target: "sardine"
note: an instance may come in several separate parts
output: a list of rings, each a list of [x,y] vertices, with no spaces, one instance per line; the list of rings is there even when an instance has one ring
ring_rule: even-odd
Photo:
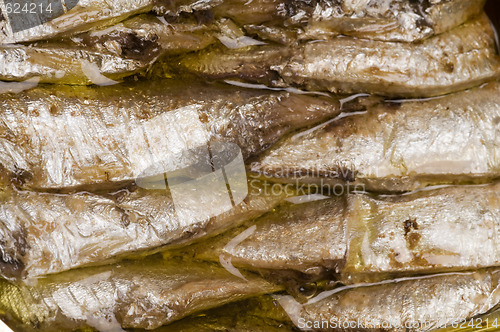
[[[202,260],[217,261],[221,257],[235,266],[248,269],[295,270],[312,276],[339,273],[343,283],[349,283],[388,279],[392,277],[426,273],[448,272],[500,266],[500,258],[497,248],[498,239],[496,229],[500,227],[500,183],[477,186],[455,186],[417,192],[412,194],[374,197],[368,194],[352,193],[339,197],[324,197],[304,196],[310,199],[322,199],[295,205],[285,204],[257,219],[207,241],[180,249],[180,253]],[[174,255],[167,251],[165,257]]]
[[[498,133],[500,120],[500,83],[492,82],[481,87],[459,93],[430,100],[396,101],[369,107],[366,112],[348,114],[312,130],[292,136],[251,165],[252,171],[281,181],[313,183],[332,189],[339,183],[346,183],[371,191],[399,192],[422,188],[431,184],[486,183],[500,175],[500,137]]]
[[[171,23],[162,20],[152,15],[141,15],[125,21],[109,28],[81,34],[55,42],[41,42],[29,45],[7,45],[0,48],[0,80],[12,81],[19,81],[26,80],[32,77],[38,77],[40,83],[79,84],[97,84],[104,85],[147,69],[160,57],[166,54],[176,54],[203,49],[217,40],[215,36],[218,28],[214,23],[210,26],[198,24],[187,20]]]
[[[250,3],[243,0],[227,0],[213,9],[214,15],[229,16],[241,24],[255,24],[270,28],[282,26],[294,31],[300,39],[318,39],[328,36],[333,36],[341,34],[376,40],[414,42],[445,32],[467,21],[480,13],[486,1],[466,0],[412,1],[378,0],[354,1],[349,0],[337,1],[328,0],[312,1],[255,0]]]
[[[164,261],[154,256],[145,260],[128,262],[107,266],[75,270],[41,279],[34,285],[15,285],[4,280],[0,281],[0,307],[3,314],[8,313],[17,324],[22,323],[22,327],[45,331],[72,331],[79,328],[92,327],[98,330],[106,329],[135,328],[153,329],[199,311],[208,309],[253,296],[279,291],[281,287],[247,273],[244,280],[230,274],[222,268],[210,264],[192,263],[185,261]]]
[[[276,70],[287,84],[305,85],[308,89],[350,93],[361,92],[368,92],[382,95],[415,97],[440,95],[469,88],[500,75],[500,57],[496,51],[494,31],[488,17],[484,14],[480,17],[450,31],[424,41],[420,44],[391,43],[360,40],[349,38],[337,38],[331,41],[306,43],[286,64],[270,68]]]
[[[267,45],[235,50],[212,48],[180,58],[174,66],[182,73],[187,72],[210,78],[240,78],[247,81],[262,83],[274,86],[297,86],[312,90],[323,90],[341,93],[373,93],[385,96],[423,97],[440,95],[477,86],[500,75],[500,58],[496,50],[494,32],[488,17],[484,14],[478,18],[447,32],[428,39],[420,43],[403,43],[375,41],[342,36],[325,40],[308,42],[295,47]]]
[[[0,276],[11,279],[29,279],[86,265],[100,265],[115,261],[120,258],[154,253],[162,248],[182,246],[203,238],[215,235],[269,211],[286,197],[286,193],[272,193],[264,191],[264,184],[253,184],[241,202],[236,201],[234,206],[222,209],[223,203],[215,185],[203,184],[198,186],[197,190],[205,194],[202,201],[191,197],[188,189],[183,196],[171,194],[173,190],[149,190],[140,188],[124,189],[112,195],[106,194],[77,193],[67,195],[24,191],[4,192],[0,209]],[[189,203],[188,208],[183,207]]]
[[[281,206],[257,219],[209,240],[171,252],[166,250],[163,254],[166,258],[172,255],[186,255],[200,260],[217,261],[221,257],[237,267],[242,267],[250,269],[289,270],[296,270],[307,274],[320,276],[328,271],[339,272],[344,263],[346,251],[345,224],[346,202],[345,197],[337,197],[328,199],[295,205],[288,203]],[[236,243],[232,244],[235,238],[241,239]]]
[[[195,10],[207,9],[221,2],[217,0],[177,0],[173,1],[155,0],[133,0],[121,1],[99,0],[53,0],[35,5],[31,5],[32,1],[25,0],[16,2],[4,0],[0,9],[0,44],[15,43],[49,39],[67,36],[106,26],[110,26],[136,14],[145,13],[154,9],[164,14],[176,15],[181,12],[191,12]]]
[[[183,152],[214,142],[225,142],[239,145],[245,160],[260,153],[278,140],[282,135],[336,115],[339,111],[338,99],[285,92],[262,91],[214,84],[208,85],[168,80],[92,88],[63,86],[55,87],[40,87],[15,96],[7,95],[0,96],[0,163],[3,168],[3,173],[9,175],[18,186],[35,189],[57,189],[72,187],[83,187],[89,191],[93,185],[112,187],[118,182],[133,181],[149,168],[164,162],[171,163],[178,157],[184,159]]]
[[[347,246],[346,263],[343,269],[344,279],[351,279],[353,283],[358,279],[368,279],[375,274],[400,274],[431,273],[447,271],[473,270],[485,267],[500,266],[500,257],[497,249],[499,240],[497,231],[500,227],[500,183],[483,186],[456,186],[418,192],[409,195],[374,198],[367,195],[354,194],[350,196],[346,222]]]
[[[265,45],[260,46],[251,46],[234,49],[228,49],[224,47],[213,46],[196,53],[183,55],[177,59],[168,59],[164,62],[160,61],[157,65],[163,65],[169,67],[169,73],[174,72],[178,75],[192,74],[213,80],[228,79],[232,79],[236,78],[253,83],[262,83],[269,86],[280,85],[282,86],[279,74],[271,68],[282,63],[286,63],[291,56],[291,50],[288,46]],[[154,72],[159,72],[158,77],[163,74],[156,68]]]
[[[68,1],[63,5],[62,1],[57,0],[43,3],[30,12],[20,10],[15,8],[16,4],[9,1],[3,1],[1,9],[3,14],[0,24],[0,44],[16,43],[53,38],[59,36],[86,31],[97,26],[110,25],[126,18],[132,15],[152,10],[157,1],[153,0],[114,1],[104,0],[74,0]],[[32,1],[19,1],[20,8],[25,4],[28,8]]]
[[[165,54],[178,54],[203,49],[217,40],[216,36],[220,31],[219,27],[214,20],[207,22],[198,22],[194,16],[182,16],[167,17],[169,21],[162,17],[157,17],[151,14],[145,14],[131,18],[111,27],[80,34],[71,37],[71,41],[78,46],[89,48],[95,47],[120,56],[140,60],[149,60]]]
[[[308,23],[304,28],[304,32],[299,31],[299,38],[312,40],[340,34],[376,40],[389,41],[416,42],[448,31],[464,23],[480,14],[486,1],[466,0],[410,1],[378,0],[358,1],[344,1],[339,5],[339,1],[321,1],[314,7]],[[294,9],[295,15],[289,19],[293,22],[302,22],[302,13],[307,10],[307,1],[292,1],[293,6],[301,7],[299,10]]]
[[[499,270],[478,271],[466,273],[430,276],[391,281],[379,284],[347,287],[327,291],[316,296],[304,304],[300,304],[290,296],[276,296],[280,303],[297,326],[304,330],[329,331],[429,331],[441,327],[447,326],[487,312],[496,306],[500,300]]]

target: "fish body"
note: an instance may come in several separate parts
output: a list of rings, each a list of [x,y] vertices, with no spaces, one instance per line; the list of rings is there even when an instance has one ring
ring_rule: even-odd
[[[103,195],[88,193],[58,194],[23,191],[4,193],[0,210],[0,233],[2,240],[0,247],[0,275],[11,280],[29,279],[82,266],[107,264],[123,257],[140,256],[153,253],[165,247],[178,247],[206,237],[213,236],[230,228],[236,227],[247,220],[255,218],[276,206],[285,198],[285,194],[272,194],[264,192],[263,184],[259,186],[254,185],[248,192],[237,188],[232,181],[233,199],[237,190],[242,191],[242,201],[236,201],[234,206],[221,209],[225,202],[222,192],[217,192],[217,183],[197,183],[198,190],[204,194],[204,198],[199,200],[190,196],[189,188],[185,189],[184,196],[176,194],[174,187],[170,190],[133,188],[122,190],[113,195]]]
[[[220,257],[230,260],[233,265],[250,269],[289,270],[293,270],[312,275],[319,275],[327,271],[340,272],[343,265],[346,252],[346,247],[344,214],[346,213],[346,202],[344,198],[334,198],[296,205],[287,203],[264,215],[256,220],[223,234],[208,241],[193,245],[192,248],[181,248],[180,251],[187,255],[191,254],[199,260],[216,260]],[[228,245],[236,236],[240,236],[253,224],[256,228],[234,246]]]
[[[415,42],[447,31],[467,21],[480,13],[484,5],[484,1],[466,0],[450,0],[426,2],[420,1],[411,2],[407,1],[383,0],[353,1],[348,0],[342,1],[321,0],[312,2],[303,0],[295,1],[265,0],[254,1],[247,3],[242,0],[229,0],[212,9],[215,15],[227,15],[243,25],[256,24],[270,28],[283,25],[289,30],[294,30],[299,39],[318,39],[334,36],[341,34],[368,39],[388,41]]]
[[[343,282],[349,284],[390,278],[396,276],[468,270],[499,266],[497,230],[500,226],[500,183],[485,185],[453,186],[401,195],[374,196],[369,194],[355,193],[295,205],[284,204],[254,221],[207,241],[180,250],[185,254],[201,260],[216,260],[223,257],[234,265],[248,269],[293,270],[312,275],[320,275],[326,272],[340,274]],[[240,241],[233,243],[237,237]]]
[[[174,163],[174,159],[184,166],[187,158],[182,153],[215,142],[231,143],[241,147],[242,156],[245,160],[262,152],[286,133],[336,115],[339,111],[339,100],[284,92],[263,91],[219,85],[187,84],[178,81],[164,80],[95,88],[79,87],[40,87],[15,96],[5,94],[0,98],[1,118],[0,160],[4,173],[24,188],[41,190],[82,187],[87,191],[96,186],[111,187],[121,182],[133,181],[149,168],[164,163]]]
[[[28,45],[6,45],[0,48],[0,79],[6,81],[21,81],[36,77],[40,83],[51,83],[85,85],[92,84],[105,85],[148,69],[158,58],[165,54],[178,54],[202,49],[215,42],[216,26],[201,25],[192,21],[170,23],[162,21],[153,15],[140,15],[115,25],[111,27],[81,34],[55,42],[40,42]]]
[[[388,192],[409,191],[435,184],[472,183],[487,183],[499,176],[500,162],[499,120],[500,112],[500,83],[493,82],[478,88],[435,99],[384,103],[368,107],[366,112],[348,114],[317,128],[288,138],[280,145],[267,153],[250,167],[254,172],[280,181],[310,183],[332,189],[336,183],[347,183],[369,191]]]
[[[498,77],[500,73],[500,57],[496,51],[494,31],[488,18],[484,14],[479,17],[449,31],[418,43],[387,42],[342,36],[321,40],[310,41],[294,47],[272,44],[233,50],[221,48],[211,48],[179,59],[173,67],[180,72],[187,72],[213,79],[234,78],[281,87],[292,86],[314,91],[328,91],[338,93],[371,93],[392,97],[423,97],[436,96],[467,89]]]
[[[321,293],[304,304],[299,303],[290,296],[282,296],[278,297],[279,302],[297,326],[303,330],[326,331],[343,331],[347,330],[364,331],[428,331],[454,324],[459,324],[467,319],[487,312],[496,306],[500,300],[499,270],[480,271],[457,274],[439,275],[390,281],[386,283],[356,286],[337,289]]]
[[[377,1],[343,1],[339,8],[338,2],[332,1],[320,2],[321,11],[316,7],[304,32],[301,39],[340,34],[369,39],[387,41],[410,42],[417,42],[448,31],[479,15],[484,6],[484,1],[471,0],[420,2],[411,2],[387,0]],[[296,15],[297,20],[301,20],[299,10]],[[298,1],[299,7],[301,2],[303,8],[306,1]]]
[[[184,261],[164,261],[153,257],[144,260],[127,262],[113,265],[75,270],[41,279],[34,285],[15,285],[4,280],[0,281],[0,305],[2,312],[10,315],[12,320],[26,329],[49,331],[72,331],[79,328],[91,327],[98,330],[107,329],[136,328],[153,329],[182,318],[190,314],[254,296],[279,291],[281,287],[249,274],[243,280],[212,264],[195,264]]]
[[[164,15],[177,15],[182,12],[191,12],[195,10],[202,10],[207,9],[221,2],[216,0],[178,0],[174,1],[152,0],[129,0],[125,1],[105,0],[66,0],[64,6],[62,1],[56,0],[46,3],[40,4],[35,8],[31,5],[30,12],[19,10],[13,2],[9,0],[3,3],[2,10],[3,14],[0,23],[0,44],[9,44],[49,39],[74,35],[94,29],[114,25],[132,16],[154,10]],[[24,2],[29,6],[29,1],[17,3],[23,7]]]
[[[130,16],[152,10],[157,1],[150,0],[115,1],[105,0],[82,0],[78,1],[69,1],[73,5],[71,9],[62,5],[62,2],[58,1],[49,2],[46,6],[40,6],[33,14],[21,16],[15,14],[15,8],[8,8],[5,1],[2,8],[4,13],[3,18],[0,22],[0,44],[6,44],[24,42],[53,38],[59,36],[86,31],[96,26],[109,25],[116,23]]]
[[[260,46],[251,46],[234,49],[230,49],[214,46],[192,54],[188,54],[178,59],[178,61],[170,61],[165,65],[178,74],[192,74],[213,80],[216,79],[239,79],[243,81],[254,83],[261,83],[271,86],[276,85],[280,78],[276,72],[271,68],[287,61],[290,57],[291,50],[288,47],[272,45],[264,45]]]
[[[87,47],[98,47],[109,52],[129,58],[140,59],[146,59],[154,58],[164,54],[176,54],[199,50],[216,41],[215,34],[220,31],[213,20],[206,22],[198,22],[194,17],[188,16],[170,17],[170,21],[152,14],[143,14],[126,20],[110,27],[83,33],[71,37],[71,41],[76,44]]]

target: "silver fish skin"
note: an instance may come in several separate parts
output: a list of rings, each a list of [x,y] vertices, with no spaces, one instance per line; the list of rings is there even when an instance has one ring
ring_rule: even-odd
[[[17,30],[13,28],[12,20],[19,20],[20,18],[13,18],[7,14],[13,10],[3,6],[3,20],[0,20],[0,44],[9,44],[65,37],[95,29],[114,25],[132,16],[154,10],[162,14],[177,15],[182,12],[190,12],[197,10],[208,9],[220,3],[220,0],[177,0],[173,1],[155,0],[129,0],[125,1],[107,0],[67,0],[65,6],[61,6],[59,15],[51,20],[38,25],[34,24],[26,29]],[[23,16],[27,20],[40,20],[42,16],[46,15],[46,9],[42,8],[32,17]],[[60,0],[50,2],[55,7],[60,5]]]
[[[345,225],[346,201],[345,197],[337,197],[328,199],[295,205],[286,203],[257,219],[212,239],[178,250],[184,254],[190,255],[198,259],[210,261],[217,260],[221,257],[229,261],[235,266],[251,269],[290,270],[300,271],[309,275],[321,275],[328,271],[340,272],[341,268],[344,264],[346,250]],[[242,240],[231,246],[237,236]],[[165,254],[165,258],[170,256],[168,250]],[[241,234],[247,234],[244,239]]]
[[[200,216],[196,208],[206,211],[215,208],[221,204],[218,196],[210,198],[208,193],[204,202],[194,202],[188,197],[173,196],[166,190],[149,190],[140,188],[124,189],[112,195],[102,195],[87,193],[77,193],[68,195],[23,191],[3,193],[0,209],[0,236],[3,240],[0,244],[0,275],[11,280],[29,280],[37,277],[87,265],[100,265],[109,263],[125,257],[140,256],[153,253],[165,248],[174,248],[188,244],[200,239],[216,235],[270,210],[277,205],[286,197],[286,193],[272,194],[264,191],[264,184],[256,185],[254,181],[245,199],[229,209],[213,211],[209,216]],[[181,213],[179,203],[192,202],[193,206]]]
[[[169,23],[161,20],[153,15],[140,15],[105,29],[79,34],[67,39],[63,39],[57,42],[40,42],[28,45],[6,45],[0,48],[0,80],[9,81],[22,81],[35,77],[39,79],[39,83],[50,83],[84,85],[94,84],[103,85],[117,83],[113,82],[146,70],[161,56],[167,54],[178,54],[186,52],[200,50],[217,41],[215,37],[218,30],[216,25],[201,25],[190,21]]]
[[[100,330],[107,329],[136,328],[153,329],[180,319],[190,314],[254,296],[278,291],[282,288],[250,274],[245,275],[246,280],[234,276],[222,268],[211,264],[182,261],[163,261],[154,257],[139,261],[125,262],[113,265],[75,270],[41,279],[35,285],[15,285],[4,280],[0,281],[0,305],[3,314],[7,313],[11,316],[13,323],[21,326],[23,330],[62,331],[73,331],[79,328],[91,327]]]
[[[223,142],[239,145],[245,160],[260,153],[276,142],[285,134],[302,127],[316,123],[339,113],[339,101],[334,98],[312,96],[287,92],[264,91],[253,89],[243,89],[226,85],[192,83],[170,80],[162,80],[95,88],[62,86],[58,87],[41,87],[16,95],[0,95],[0,137],[0,162],[4,173],[11,177],[18,186],[40,190],[82,187],[89,191],[93,187],[109,187],[124,181],[133,181],[149,167],[166,162],[189,149],[206,146],[208,142]]]
[[[409,191],[435,184],[486,183],[500,176],[500,138],[498,134],[500,114],[500,82],[491,82],[481,87],[436,99],[393,102],[368,107],[366,112],[348,114],[309,131],[303,132],[286,139],[280,145],[266,153],[250,166],[253,172],[280,181],[309,183],[331,187],[339,183],[352,185],[365,190],[383,192],[396,192]]]
[[[322,0],[313,2],[307,1],[256,0],[249,3],[243,0],[228,0],[212,9],[215,15],[230,17],[243,25],[258,25],[269,28],[284,26],[289,30],[293,30],[297,38],[303,40],[316,40],[335,36],[340,34],[368,39],[387,41],[416,42],[447,31],[479,15],[484,6],[485,1],[469,0],[449,0],[426,2],[397,1],[393,0],[341,1]]]
[[[418,332],[429,331],[468,319],[487,312],[496,306],[500,300],[499,270],[481,270],[474,272],[438,275],[391,281],[385,283],[341,288],[321,293],[304,304],[300,304],[290,296],[276,296],[284,309],[298,327],[307,330],[306,326],[315,331],[405,331]],[[351,330],[338,325],[343,323],[352,325]]]
[[[425,97],[436,96],[471,88],[498,77],[500,73],[500,57],[496,50],[494,29],[484,13],[479,17],[447,32],[425,40],[420,43],[385,42],[344,36],[308,42],[294,47],[272,44],[230,50],[223,48],[212,47],[197,53],[187,55],[175,61],[170,61],[171,69],[184,73],[190,73],[211,79],[233,78],[280,87],[294,86],[314,91],[328,91],[338,93],[370,93],[391,97]]]
[[[369,0],[367,1],[342,1],[339,5],[339,1],[321,1],[315,6],[303,33],[299,33],[299,39],[312,39],[323,38],[340,34],[362,38],[385,41],[410,42],[417,42],[448,31],[466,22],[481,13],[486,1],[468,0],[450,0],[422,2],[399,1],[389,0]],[[301,22],[304,9],[299,9],[295,15],[290,18],[291,22]],[[295,1],[291,3],[303,8],[306,1]]]
[[[417,44],[380,42],[360,39],[339,37],[330,40],[309,42],[295,51],[288,62],[270,68],[276,71],[287,85],[299,85],[311,90],[324,90],[343,93],[355,93],[366,92],[392,97],[425,97],[441,95],[466,89],[479,85],[500,75],[500,57],[497,53],[493,28],[487,16],[484,14],[478,18],[445,33],[435,36]]]
[[[344,279],[354,282],[358,279],[368,279],[375,274],[406,274],[469,270],[500,265],[500,258],[497,251],[499,241],[496,230],[500,227],[500,183],[480,186],[456,186],[419,192],[408,195],[373,198],[367,195],[351,195],[345,225],[348,239],[346,261],[342,271]]]

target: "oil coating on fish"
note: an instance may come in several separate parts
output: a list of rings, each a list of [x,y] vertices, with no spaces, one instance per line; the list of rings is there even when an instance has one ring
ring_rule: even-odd
[[[174,247],[187,244],[199,239],[214,235],[254,218],[270,210],[285,198],[285,194],[274,195],[264,192],[262,184],[252,187],[243,201],[229,210],[211,214],[213,217],[199,218],[194,206],[188,211],[189,217],[179,215],[179,197],[174,198],[167,190],[149,190],[138,188],[132,191],[122,190],[112,195],[102,195],[86,193],[78,193],[66,195],[24,191],[3,193],[0,209],[0,235],[2,239],[0,243],[0,275],[6,278],[15,279],[33,278],[46,274],[54,273],[85,265],[97,265],[109,263],[121,257],[148,254],[167,246]],[[208,201],[193,203],[208,211],[221,202],[215,197]],[[183,197],[187,202],[189,197]]]
[[[487,312],[496,306],[500,300],[499,270],[481,270],[474,272],[439,275],[391,281],[373,285],[341,288],[321,293],[304,304],[300,304],[290,296],[277,296],[282,307],[286,310],[290,317],[298,327],[305,330],[324,331],[406,331],[411,332],[428,331],[463,321],[467,319]]]
[[[329,186],[340,182],[364,186],[365,190],[392,192],[412,190],[432,184],[446,184],[468,182],[484,183],[500,176],[500,137],[499,133],[500,105],[500,83],[493,82],[475,89],[426,101],[390,102],[371,107],[366,112],[348,115],[327,123],[314,130],[296,135],[287,139],[281,144],[264,155],[250,167],[253,171],[282,181],[312,183]]]
[[[152,15],[141,15],[105,29],[76,35],[71,40],[65,39],[58,42],[38,43],[26,46],[22,45],[7,45],[0,48],[0,79],[7,81],[21,81],[34,77],[38,77],[40,83],[79,84],[103,84],[94,75],[102,75],[111,80],[117,80],[134,74],[149,67],[161,56],[165,54],[176,54],[199,50],[215,42],[216,26],[199,25],[190,21],[170,23],[164,22]]]
[[[418,1],[372,0],[354,1],[350,0],[336,1],[328,0],[312,1],[302,0],[294,1],[272,0],[255,0],[249,3],[243,0],[229,0],[214,8],[215,15],[228,16],[245,25],[257,24],[263,27],[283,26],[289,30],[293,30],[299,39],[319,39],[340,34],[377,40],[413,42],[427,38],[447,31],[467,21],[481,12],[485,1],[469,0]]]
[[[152,329],[179,319],[196,312],[257,295],[279,291],[280,287],[249,274],[245,276],[246,280],[233,276],[223,269],[214,265],[199,263],[195,264],[184,261],[163,261],[154,257],[143,260],[71,271],[41,279],[34,285],[13,285],[4,280],[0,281],[0,306],[3,314],[10,314],[12,320],[25,330],[60,331],[73,331],[79,328],[90,327],[100,330],[127,328],[139,328]]]
[[[107,0],[66,0],[64,7],[60,0],[49,1],[45,6],[39,6],[35,10],[31,9],[29,13],[15,8],[15,3],[10,7],[6,5],[7,1],[4,0],[3,9],[3,18],[0,22],[0,44],[16,43],[48,39],[56,37],[67,36],[87,31],[92,29],[115,24],[131,16],[156,9],[165,14],[176,15],[180,12],[189,12],[196,10],[207,9],[219,3],[219,0],[180,0],[171,1],[157,0],[129,0],[125,1]],[[21,6],[31,2],[18,1]]]
[[[195,54],[183,57],[176,62],[177,70],[192,73],[213,79],[228,78],[239,78],[246,81],[262,83],[274,86],[296,86],[315,91],[321,90],[344,93],[371,93],[393,97],[421,97],[436,96],[477,86],[500,75],[500,58],[496,50],[494,32],[488,18],[483,14],[478,18],[454,29],[426,40],[420,43],[385,42],[341,36],[325,40],[313,41],[294,47],[269,45],[233,50],[218,48],[210,48]]]
[[[500,183],[476,186],[455,186],[418,192],[412,194],[375,197],[371,195],[358,193],[295,205],[285,204],[254,221],[204,242],[180,249],[180,253],[203,260],[216,261],[221,255],[235,266],[251,269],[294,270],[317,276],[327,271],[341,273],[343,283],[363,282],[419,273],[431,273],[470,270],[500,265],[497,230],[500,226]],[[242,238],[234,245],[230,245],[236,237]],[[168,252],[164,252],[165,257],[169,257]]]
[[[241,147],[244,160],[266,149],[286,133],[338,114],[338,100],[283,92],[262,91],[214,84],[208,85],[168,80],[95,88],[62,86],[54,87],[42,87],[17,95],[1,95],[0,100],[0,147],[0,162],[4,172],[13,177],[17,184],[27,188],[50,189],[73,187],[111,186],[120,181],[133,181],[147,168],[163,161],[173,162],[173,156],[206,144],[210,142],[229,142]]]

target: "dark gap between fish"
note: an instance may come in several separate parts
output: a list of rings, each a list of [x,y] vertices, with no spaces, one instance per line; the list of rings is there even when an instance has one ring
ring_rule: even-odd
[[[485,10],[492,22],[495,30],[496,44],[497,48],[497,52],[500,54],[499,32],[500,30],[500,1],[496,0],[488,0],[485,7]]]

